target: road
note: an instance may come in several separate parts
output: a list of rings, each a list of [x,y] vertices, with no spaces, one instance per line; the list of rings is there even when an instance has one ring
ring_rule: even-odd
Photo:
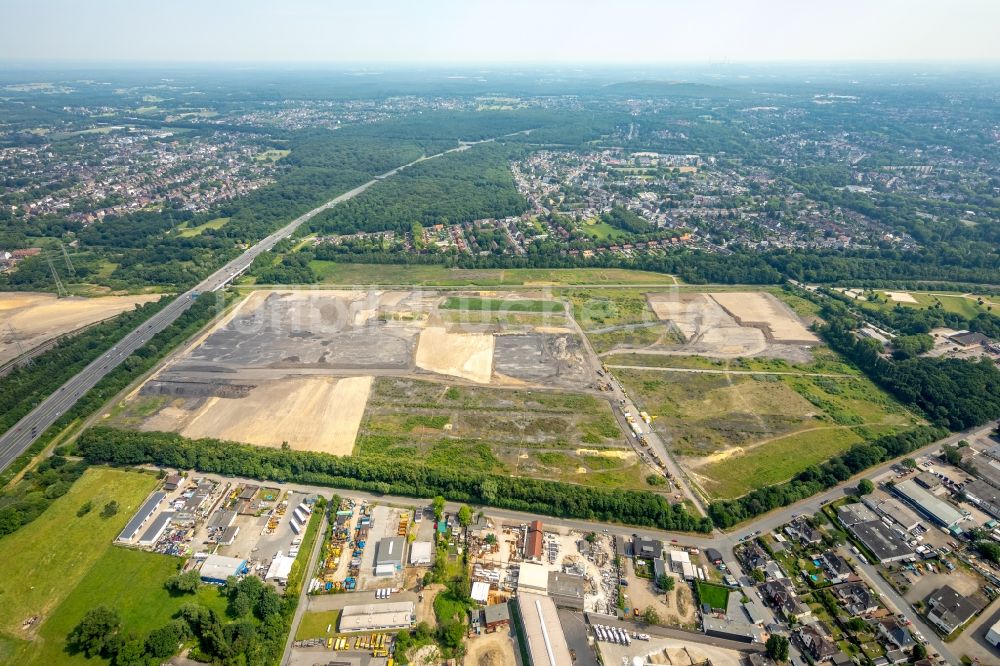
[[[295,632],[308,606],[308,591],[312,577],[311,573],[316,569],[316,564],[324,546],[328,520],[328,514],[325,512],[318,528],[312,550],[308,557],[304,575],[301,584],[301,588],[298,601],[291,626],[292,628],[287,637],[282,659],[280,663],[284,664],[288,662],[294,640]]]
[[[585,350],[587,359],[597,383],[610,383],[611,392],[603,394],[610,400],[613,413],[628,440],[642,460],[648,461],[647,455],[658,459],[663,462],[663,467],[672,477],[678,490],[695,508],[701,516],[707,515],[705,507],[700,498],[694,493],[686,482],[679,466],[671,457],[659,436],[651,426],[643,422],[639,416],[639,411],[618,380],[611,375],[605,368],[579,323],[573,315],[572,304],[567,300],[562,300],[566,318],[575,331]],[[629,413],[644,435],[649,450],[647,451],[639,444],[632,430],[632,425],[626,418],[625,413]],[[653,471],[660,472],[652,463],[648,463]]]
[[[16,424],[0,437],[0,471],[5,469],[63,414],[75,405],[79,398],[92,388],[131,354],[172,323],[187,310],[198,295],[217,292],[245,271],[259,255],[269,251],[281,240],[289,236],[303,224],[318,214],[342,202],[357,196],[378,182],[394,175],[406,167],[456,151],[466,150],[472,144],[464,144],[456,148],[429,156],[425,156],[387,172],[307,212],[254,245],[213,273],[191,289],[179,296],[141,325],[129,333],[111,349],[96,359],[39,404]]]
[[[902,614],[913,622],[913,628],[918,632],[928,641],[931,651],[935,651],[949,663],[956,664],[960,663],[931,627],[925,623],[923,619],[890,584],[881,577],[873,565],[860,561],[858,557],[854,557],[842,547],[840,554],[845,557],[851,557],[854,561],[854,565],[861,575],[872,588],[879,592],[882,602],[894,609],[897,614]]]

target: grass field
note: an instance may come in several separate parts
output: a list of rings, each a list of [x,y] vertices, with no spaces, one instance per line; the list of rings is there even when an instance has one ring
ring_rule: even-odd
[[[698,357],[619,355],[610,358],[653,367],[794,371],[843,371],[844,377],[784,375],[669,372],[654,370],[617,368],[613,371],[640,406],[654,416],[654,425],[696,481],[712,497],[735,497],[761,486],[783,481],[810,465],[819,463],[865,439],[914,427],[920,420],[825,348],[816,352],[817,361],[799,366],[775,360],[745,359],[739,362],[719,363]]]
[[[574,317],[584,330],[598,330],[609,327],[643,323],[654,323],[659,320],[648,304],[645,289],[612,289],[590,290],[580,289],[578,290],[568,290],[566,294],[572,304]]]
[[[623,328],[602,333],[592,333],[587,336],[595,352],[599,354],[619,348],[641,348],[653,345],[670,345],[679,344],[683,341],[676,332],[665,324],[654,323],[634,328]],[[619,363],[620,356],[615,355],[608,362]],[[671,358],[653,355],[652,358]],[[647,365],[638,363],[633,363],[637,365]]]
[[[436,285],[443,286],[521,286],[528,285],[545,286],[596,284],[641,284],[672,285],[676,282],[672,276],[658,273],[617,269],[462,269],[431,265],[352,264],[318,260],[309,263],[320,282],[326,284],[381,284],[385,285],[402,284],[416,286]]]
[[[261,154],[256,157],[256,161],[268,161],[275,162],[288,156],[292,151],[288,150],[270,149]]]
[[[585,223],[581,228],[586,234],[597,240],[603,241],[607,240],[624,239],[630,235],[596,218]]]
[[[181,562],[180,558],[110,546],[40,629],[39,634],[22,656],[24,660],[18,663],[46,665],[55,664],[91,664],[95,661],[80,655],[70,655],[65,652],[65,637],[90,609],[101,603],[117,610],[121,617],[125,631],[142,635],[169,622],[174,614],[186,603],[195,602],[211,608],[225,618],[226,601],[216,586],[202,586],[195,595],[173,596],[164,589],[164,581],[179,570]]]
[[[479,312],[517,312],[540,313],[560,313],[564,311],[563,304],[557,301],[543,300],[497,299],[465,296],[453,296],[448,298],[438,307],[442,309],[461,310],[467,310]]]
[[[627,366],[639,366],[684,369],[698,369],[716,371],[761,372],[827,374],[861,376],[861,372],[841,359],[836,353],[826,347],[819,347],[811,350],[813,361],[809,363],[797,363],[778,358],[767,358],[763,357],[728,359],[719,359],[697,356],[689,356],[654,354],[645,354],[641,352],[615,354],[607,359],[608,364]]]
[[[626,442],[607,403],[589,395],[560,392],[513,391],[481,387],[449,387],[433,382],[391,378],[376,378],[353,454],[363,457],[418,460],[432,466],[512,474],[610,487],[647,488],[646,474]]]
[[[155,479],[149,475],[103,468],[93,468],[86,471],[65,496],[58,499],[38,518],[28,526],[0,540],[0,561],[5,561],[5,573],[0,579],[0,602],[5,610],[0,621],[0,633],[23,638],[21,627],[23,620],[35,615],[46,618],[56,609],[111,546],[112,541],[156,484]],[[108,519],[100,518],[101,508],[112,499],[120,504],[120,513]],[[80,518],[76,512],[87,501],[91,501],[95,509]]]
[[[710,604],[712,608],[726,609],[728,604],[729,588],[700,581],[696,581],[696,589],[698,596],[699,602]]]
[[[193,227],[184,227],[180,229],[179,235],[182,237],[192,237],[200,235],[205,231],[211,229],[218,229],[222,227],[231,219],[227,217],[220,217],[208,221],[200,225]]]
[[[339,610],[325,611],[308,612],[303,615],[295,635],[295,640],[303,640],[313,638],[324,638],[337,634],[338,621],[340,614]],[[329,633],[326,629],[330,627]]]

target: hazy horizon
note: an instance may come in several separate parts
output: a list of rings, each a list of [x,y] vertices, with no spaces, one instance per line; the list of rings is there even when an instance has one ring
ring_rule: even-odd
[[[126,65],[189,65],[222,64],[253,66],[404,66],[590,65],[863,63],[992,63],[1000,60],[1000,40],[995,40],[995,26],[1000,24],[1000,3],[989,0],[958,0],[948,3],[925,0],[848,0],[832,5],[785,0],[758,1],[712,0],[696,5],[681,1],[625,0],[615,3],[557,0],[543,3],[517,0],[502,4],[448,0],[419,4],[393,0],[365,7],[301,0],[291,0],[276,7],[261,0],[225,0],[206,6],[183,0],[168,5],[140,6],[115,0],[82,4],[63,0],[16,3],[4,0],[5,21],[0,29],[0,61],[26,64],[79,63]]]

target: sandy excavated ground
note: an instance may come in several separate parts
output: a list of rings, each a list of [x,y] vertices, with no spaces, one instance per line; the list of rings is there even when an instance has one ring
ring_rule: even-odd
[[[146,423],[147,430],[162,427],[171,415],[180,416],[187,422],[179,427],[182,435],[192,438],[210,437],[276,447],[286,440],[292,449],[316,451],[340,455],[351,455],[372,382],[372,377],[354,377],[339,379],[316,376],[287,378],[256,387],[244,398],[210,398],[194,413],[168,408]]]
[[[418,367],[437,373],[459,377],[483,384],[489,383],[493,368],[494,336],[490,334],[460,333],[450,333],[443,327],[427,327],[420,333],[415,362]]]
[[[818,342],[816,336],[805,327],[801,320],[773,295],[761,292],[722,292],[710,294],[712,298],[736,318],[745,326],[762,324],[769,329],[771,339],[778,342],[794,342],[811,343]]]
[[[487,633],[471,638],[466,642],[467,652],[463,662],[464,666],[516,666],[516,660],[514,646],[509,630],[502,629],[492,633]]]
[[[687,340],[685,353],[697,353],[727,357],[750,356],[764,352],[767,348],[767,341],[762,330],[749,326],[741,326],[721,305],[706,294],[680,294],[658,293],[649,295],[649,305],[661,320],[670,321]]]
[[[71,297],[59,299],[50,294],[38,293],[2,293],[0,297],[0,363],[4,363],[49,340],[87,325],[133,309],[134,305],[159,300],[160,294],[113,296],[94,298]]]
[[[915,304],[919,302],[908,292],[896,292],[886,291],[885,294],[890,300],[894,302]]]

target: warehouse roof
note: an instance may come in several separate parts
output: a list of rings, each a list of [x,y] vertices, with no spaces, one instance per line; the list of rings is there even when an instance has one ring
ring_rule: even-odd
[[[918,485],[914,479],[909,479],[895,485],[895,490],[917,508],[944,527],[953,527],[965,517],[956,507],[937,497]]]
[[[433,547],[431,541],[416,541],[411,544],[410,551],[410,564],[430,563],[432,561]]]
[[[900,536],[880,520],[854,525],[850,529],[875,556],[883,563],[887,563],[908,557],[913,555],[913,550]]]
[[[167,496],[163,491],[157,491],[152,494],[140,508],[118,536],[118,541],[129,541],[135,537],[141,527],[150,516],[162,500]]]
[[[518,585],[519,589],[526,589],[539,592],[544,594],[548,586],[548,570],[542,565],[527,563],[522,563],[519,568]]]
[[[230,576],[238,575],[244,571],[246,567],[246,560],[241,558],[229,557],[218,555],[209,555],[205,560],[201,569],[201,576],[203,580],[209,581],[224,582]]]
[[[267,571],[265,579],[280,582],[287,582],[290,572],[295,561],[295,557],[285,556],[279,552],[273,559]]]
[[[378,542],[375,561],[376,565],[391,564],[397,566],[402,566],[403,558],[403,554],[405,547],[405,541],[404,537],[385,537]]]
[[[523,625],[530,661],[535,666],[562,666],[572,663],[572,657],[553,601],[547,597],[530,593],[520,593],[517,599],[520,618]]]
[[[173,518],[176,513],[172,511],[163,511],[157,516],[143,534],[139,541],[142,544],[147,544],[154,543],[159,537]]]
[[[382,629],[407,627],[411,625],[413,620],[415,607],[413,601],[376,604],[353,605],[345,606],[341,612],[339,627],[340,631],[364,631]]]

